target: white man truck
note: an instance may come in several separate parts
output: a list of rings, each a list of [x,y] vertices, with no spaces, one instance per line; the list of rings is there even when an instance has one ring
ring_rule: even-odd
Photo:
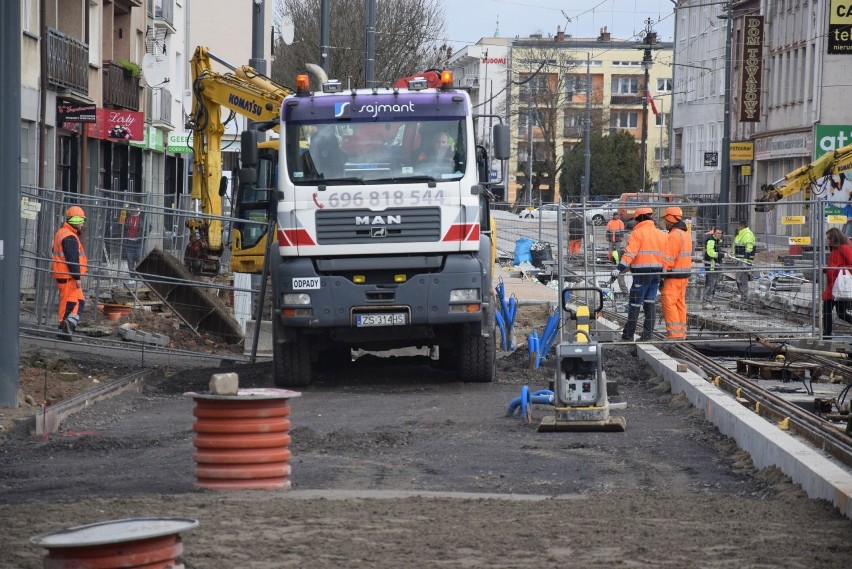
[[[430,348],[440,367],[456,371],[463,382],[490,382],[495,374],[495,302],[492,282],[493,234],[489,212],[490,160],[483,145],[476,144],[472,105],[467,93],[453,88],[451,73],[443,72],[441,87],[429,87],[423,78],[412,78],[406,87],[343,91],[338,81],[324,81],[321,92],[310,92],[308,76],[298,76],[296,93],[284,99],[280,116],[280,140],[277,180],[270,195],[277,220],[277,251],[274,246],[269,263],[273,294],[274,382],[281,387],[300,387],[310,383],[315,365],[338,366],[351,361],[351,349],[379,351],[408,347]],[[256,182],[253,130],[243,134],[243,166],[240,183]],[[491,145],[495,159],[504,160],[509,152],[508,128],[498,122],[493,129]]]

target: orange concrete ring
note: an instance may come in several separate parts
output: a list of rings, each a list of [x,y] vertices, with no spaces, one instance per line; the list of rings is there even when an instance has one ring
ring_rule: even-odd
[[[193,443],[197,448],[212,449],[241,449],[264,448],[285,447],[289,446],[291,439],[287,433],[269,433],[255,434],[250,437],[239,435],[203,434],[197,434],[193,439]]]
[[[287,447],[290,442],[289,431],[290,427],[288,399],[299,394],[288,390],[269,389],[265,390],[239,390],[237,396],[219,396],[199,394],[192,394],[195,402],[193,430],[197,433],[193,439],[196,450],[194,457],[196,464],[196,487],[219,490],[238,489],[285,489],[290,487],[289,475],[291,454]]]

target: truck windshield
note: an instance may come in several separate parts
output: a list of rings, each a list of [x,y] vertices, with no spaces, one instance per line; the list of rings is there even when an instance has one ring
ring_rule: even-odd
[[[410,182],[428,180],[443,181],[460,179],[466,171],[466,133],[464,120],[454,118],[449,120],[391,121],[317,123],[288,122],[285,129],[287,171],[291,182],[297,185],[340,184],[372,184]]]

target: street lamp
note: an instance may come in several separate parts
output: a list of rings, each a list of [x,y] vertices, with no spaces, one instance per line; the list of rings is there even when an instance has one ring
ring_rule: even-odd
[[[649,17],[646,21],[645,38],[644,43],[638,48],[643,50],[643,58],[641,63],[644,71],[644,88],[645,92],[643,98],[641,146],[641,165],[640,169],[641,175],[641,191],[645,191],[646,187],[646,183],[648,122],[647,116],[649,95],[648,88],[650,79],[649,72],[653,65],[652,50],[658,48],[656,45],[656,33],[652,28],[652,21]]]

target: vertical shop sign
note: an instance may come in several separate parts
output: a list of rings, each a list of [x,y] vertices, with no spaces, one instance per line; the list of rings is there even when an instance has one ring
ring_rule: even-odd
[[[760,122],[761,87],[762,73],[762,50],[764,31],[763,16],[744,16],[743,21],[743,44],[742,48],[743,70],[741,89],[740,122]]]

